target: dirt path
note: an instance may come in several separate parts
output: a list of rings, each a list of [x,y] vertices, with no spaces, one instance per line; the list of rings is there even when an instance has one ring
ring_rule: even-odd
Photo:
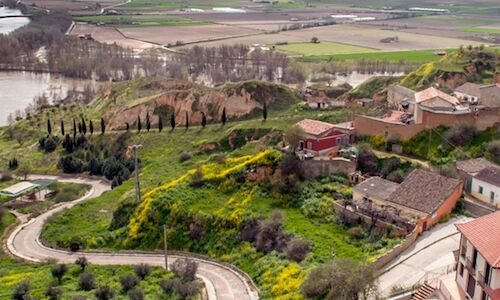
[[[70,208],[77,204],[97,197],[110,189],[109,184],[100,180],[78,177],[66,177],[43,175],[30,175],[28,179],[55,179],[62,182],[66,182],[91,185],[91,189],[87,194],[79,199],[56,206],[45,213],[28,221],[26,220],[13,231],[7,239],[7,249],[14,255],[25,260],[39,263],[51,259],[66,263],[72,263],[80,256],[85,256],[91,263],[105,265],[118,265],[127,264],[132,265],[142,263],[160,266],[164,266],[164,255],[152,252],[70,252],[47,247],[40,242],[40,235],[44,224],[49,218],[57,213]],[[197,276],[204,281],[209,300],[230,300],[234,299],[249,300],[258,300],[258,293],[251,279],[246,274],[232,266],[228,266],[203,258],[198,255],[188,253],[184,255],[172,255],[168,256],[169,265],[179,258],[187,256],[198,262],[198,269]]]

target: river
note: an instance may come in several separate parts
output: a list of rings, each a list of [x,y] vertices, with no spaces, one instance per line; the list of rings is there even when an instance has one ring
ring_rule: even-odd
[[[14,18],[0,18],[0,34],[8,34],[15,30],[16,29],[26,25],[30,22],[29,18],[23,17],[18,17]],[[0,16],[20,16],[22,15],[21,11],[20,11],[16,9],[10,9],[6,7],[0,7]]]
[[[73,79],[58,75],[46,73],[20,72],[6,72],[0,71],[0,126],[7,125],[7,119],[10,113],[14,114],[18,110],[23,111],[29,104],[33,103],[33,99],[37,96],[45,94],[50,101],[62,99],[66,97],[68,90],[72,90],[83,91],[86,86],[90,85],[94,91],[98,89],[101,83],[90,80]]]

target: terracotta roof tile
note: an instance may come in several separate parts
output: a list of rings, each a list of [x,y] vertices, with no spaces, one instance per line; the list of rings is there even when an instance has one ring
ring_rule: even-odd
[[[497,186],[500,187],[500,168],[494,167],[487,167],[480,171],[475,177],[476,178],[483,181]]]
[[[418,103],[429,100],[433,98],[438,97],[454,105],[458,105],[460,104],[459,100],[455,97],[447,94],[433,87],[424,90],[416,93],[415,95],[415,99],[416,103]]]
[[[478,158],[474,159],[470,159],[468,160],[456,161],[455,164],[457,169],[467,173],[472,174],[478,173],[484,169],[488,167],[498,167],[498,166],[484,158]]]
[[[500,268],[500,211],[496,212],[466,223],[455,225],[458,229],[486,260],[493,268]]]
[[[420,211],[431,215],[436,209],[440,207],[445,200],[461,185],[461,181],[456,179],[448,178],[432,172],[425,171],[421,169],[415,169],[407,176],[405,180],[401,183],[396,191],[391,194],[387,201],[388,201]]]
[[[472,96],[479,97],[480,97],[480,90],[483,86],[481,85],[468,82],[467,82],[462,85],[456,88],[455,91],[461,93]]]
[[[334,128],[334,124],[329,123],[316,120],[309,119],[305,119],[296,123],[296,125],[303,129],[306,133],[313,135],[320,135],[333,128]]]

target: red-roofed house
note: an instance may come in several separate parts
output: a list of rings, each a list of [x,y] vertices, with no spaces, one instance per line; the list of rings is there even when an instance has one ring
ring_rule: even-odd
[[[341,147],[351,144],[354,140],[355,136],[353,127],[345,126],[348,123],[335,124],[309,119],[305,119],[295,124],[304,131],[304,135],[299,142],[299,151],[303,151],[311,154],[317,156],[327,155],[334,150],[336,150]]]
[[[455,97],[447,94],[433,87],[428,88],[415,94],[415,102],[417,105],[415,106],[414,119],[416,124],[419,124],[423,122],[423,111],[453,112],[457,110],[460,105],[460,101]]]
[[[458,230],[461,234],[456,280],[459,287],[465,292],[467,299],[480,300],[500,300],[500,211],[499,211],[463,224],[456,224]]]

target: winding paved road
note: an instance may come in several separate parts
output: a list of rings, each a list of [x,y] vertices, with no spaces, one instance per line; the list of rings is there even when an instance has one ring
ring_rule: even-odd
[[[72,263],[80,256],[85,256],[92,264],[111,265],[130,265],[144,263],[160,266],[164,266],[164,256],[156,253],[92,252],[71,252],[45,247],[39,239],[44,222],[53,215],[65,209],[70,208],[79,203],[99,196],[111,188],[108,183],[98,180],[75,177],[64,177],[40,175],[31,175],[28,179],[55,179],[61,182],[77,183],[90,185],[91,189],[85,196],[75,201],[64,203],[39,216],[21,224],[12,232],[7,241],[7,248],[13,255],[29,261],[42,262],[48,259],[54,259],[60,262]],[[231,300],[235,299],[242,300],[258,300],[258,294],[245,277],[232,269],[214,262],[198,258],[191,257],[198,262],[197,276],[204,281],[209,300]],[[181,256],[171,255],[169,259],[169,265]]]

